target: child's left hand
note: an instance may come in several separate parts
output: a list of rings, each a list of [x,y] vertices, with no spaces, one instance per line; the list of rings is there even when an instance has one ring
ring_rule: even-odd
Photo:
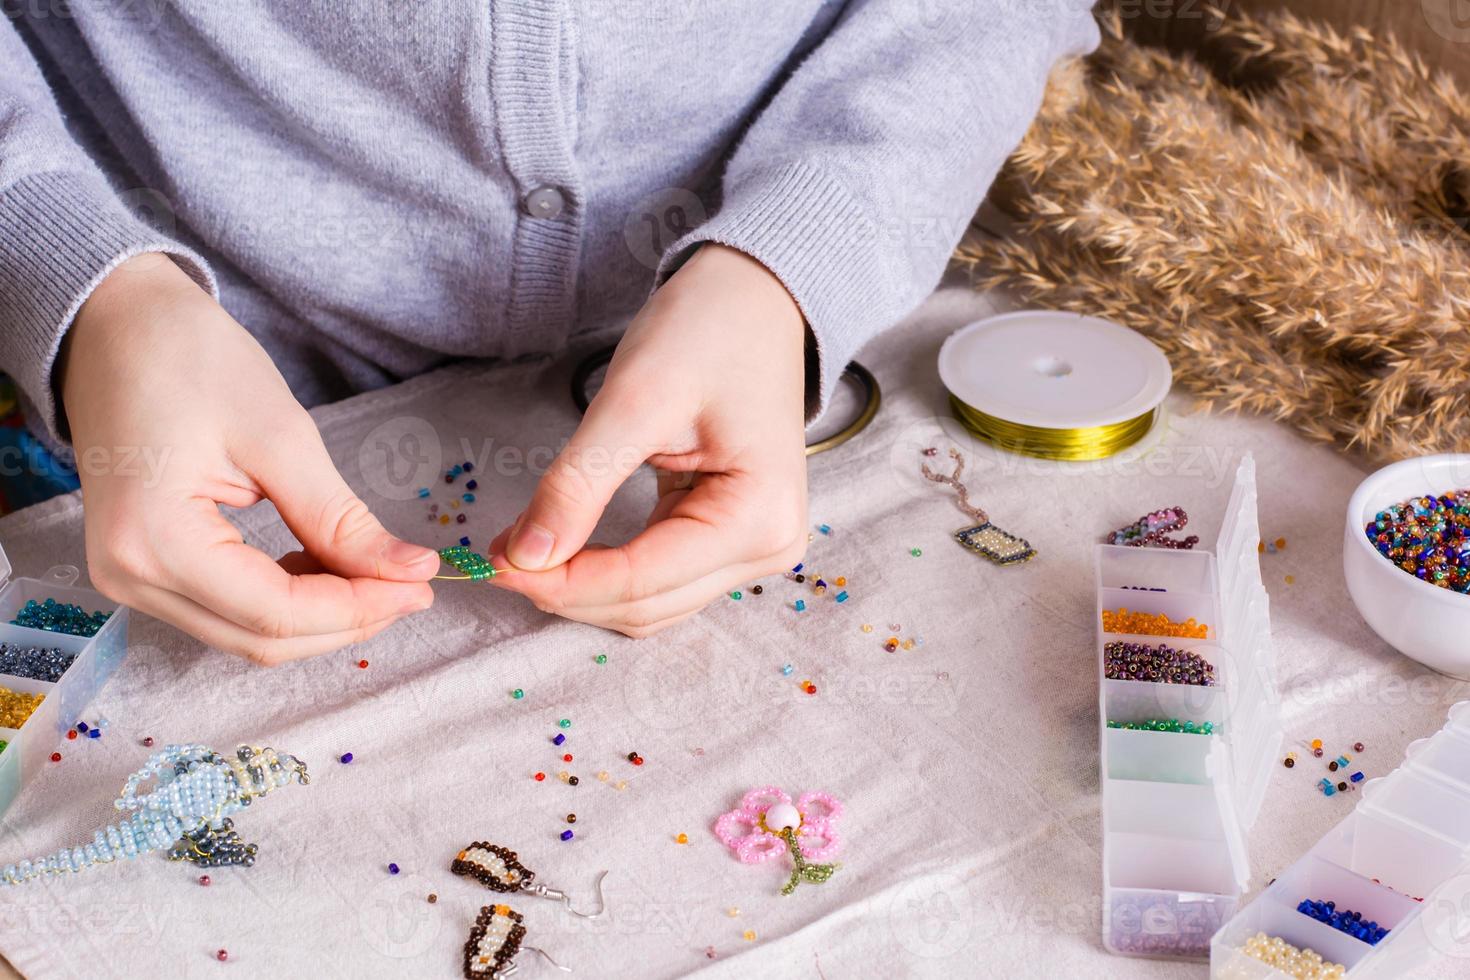
[[[579,429],[543,477],[526,512],[491,543],[494,565],[515,570],[491,581],[528,597],[543,611],[637,636],[646,636],[691,615],[717,596],[800,561],[806,542],[806,474],[804,440],[805,324],[796,303],[774,275],[745,253],[707,243],[653,295],[627,330]],[[658,471],[658,499],[644,532],[617,548],[586,544],[614,491],[646,461]]]

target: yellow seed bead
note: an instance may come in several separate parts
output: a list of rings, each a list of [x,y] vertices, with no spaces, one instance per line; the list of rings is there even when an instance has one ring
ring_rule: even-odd
[[[615,790],[622,791],[626,789],[627,785],[626,781],[620,779],[615,785]]]
[[[915,646],[915,641],[911,638],[903,640],[902,648],[906,650],[912,650]]]
[[[740,916],[740,911],[739,907],[732,906],[725,909],[727,916],[732,918]]]
[[[609,772],[605,771],[599,771],[596,775],[597,779],[602,782],[607,782],[609,778]]]
[[[686,833],[682,832],[676,835],[675,840],[676,843],[683,845],[688,843],[689,839]]]
[[[845,576],[840,576],[835,579],[835,584],[839,587],[845,586],[847,584],[847,580]]]
[[[746,930],[743,934],[743,938],[747,941],[754,941],[757,935],[754,930]]]
[[[863,624],[861,628],[863,633],[873,633],[874,627],[870,624]]]

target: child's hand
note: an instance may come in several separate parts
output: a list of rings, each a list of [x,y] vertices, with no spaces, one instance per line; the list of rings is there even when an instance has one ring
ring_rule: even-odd
[[[804,441],[805,326],[800,311],[781,283],[762,265],[740,252],[706,244],[652,297],[629,328],[579,429],[543,478],[526,512],[491,544],[499,568],[511,564],[516,570],[491,581],[529,596],[541,610],[637,636],[648,635],[695,612],[712,599],[755,578],[793,566],[805,548],[806,480]],[[645,460],[658,470],[659,498],[644,532],[620,548],[584,547],[613,493]]]
[[[428,607],[434,598],[426,581],[439,567],[435,552],[391,537],[336,472],[312,420],[296,401],[263,348],[164,255],[144,255],[126,262],[97,288],[78,314],[64,344],[60,390],[73,435],[84,496],[88,567],[95,586],[113,599],[168,621],[212,645],[267,665],[322,653],[365,639],[407,613]],[[217,508],[246,506],[270,498],[305,549],[275,561],[249,545]]]

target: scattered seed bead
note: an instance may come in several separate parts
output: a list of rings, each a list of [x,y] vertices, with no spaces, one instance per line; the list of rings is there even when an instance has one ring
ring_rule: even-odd
[[[757,936],[756,932],[753,930],[746,930],[743,934],[743,938],[747,941],[754,941]]]
[[[1351,782],[1356,783],[1363,781],[1365,777],[1362,771],[1358,771],[1351,774],[1350,779]]]
[[[564,718],[559,720],[558,724],[561,728],[565,729],[570,728],[572,723],[570,719]]]
[[[533,776],[534,780],[540,782],[545,780],[545,773],[537,771]]]
[[[741,911],[739,907],[731,906],[726,909],[725,911],[728,917],[734,918],[739,916]]]
[[[806,607],[806,604],[804,600],[799,599],[794,602],[794,607],[795,611],[800,612],[805,611]]]
[[[207,875],[201,875],[198,880],[200,885],[206,887],[212,884],[211,876]]]
[[[707,958],[712,960],[716,958],[717,954],[715,949],[712,945],[705,948],[705,954]]]
[[[792,665],[788,663],[782,666],[781,673],[785,676],[789,676],[793,673],[794,669]]]
[[[76,740],[78,733],[74,730],[68,730],[66,736],[67,740]]]
[[[559,746],[563,744],[566,740],[566,736],[562,733],[558,732],[552,740],[553,744]]]
[[[752,586],[750,590],[752,594],[757,595],[763,594],[763,586],[758,584]]]
[[[1338,762],[1334,760],[1328,763],[1328,770],[1334,772],[1338,770],[1339,766]]]
[[[429,893],[427,896],[427,900],[429,904],[436,904],[438,900],[438,897],[436,893]]]
[[[575,776],[569,776],[568,783],[573,786],[578,786],[580,781],[579,777]]]
[[[565,822],[569,824],[575,824],[577,819],[575,813],[568,813],[565,818]]]
[[[1323,741],[1320,739],[1314,739],[1309,743],[1311,749],[1318,750],[1323,748]]]
[[[905,650],[911,650],[916,646],[915,641],[911,638],[903,640],[902,647]]]
[[[630,753],[627,758],[634,766],[641,766],[645,760],[635,751]]]
[[[459,540],[459,545],[463,547],[469,547],[471,543],[471,539],[467,536],[462,536]]]
[[[1282,762],[1285,768],[1294,768],[1297,758],[1296,752],[1289,752]]]
[[[627,786],[627,782],[624,780],[619,780],[614,787],[616,790],[621,791],[625,790]]]
[[[899,647],[898,641],[894,638],[891,638],[883,644],[886,651],[891,653],[896,651]]]
[[[53,752],[50,757],[51,761],[55,763],[61,761],[62,755],[58,752]]]
[[[512,691],[511,695],[513,699],[518,700],[523,699],[525,695],[524,689],[517,688]]]
[[[871,633],[875,630],[872,624],[863,624],[861,628],[862,632],[867,633]]]
[[[461,524],[466,523],[467,519],[466,514],[461,513],[456,516],[456,522]]]
[[[675,836],[675,843],[683,845],[688,843],[689,839],[686,833],[681,832]]]
[[[573,839],[575,833],[569,829],[561,832],[559,837],[563,841],[569,841]]]
[[[1318,747],[1313,749],[1312,753],[1314,757],[1321,758],[1324,754],[1322,748]]]
[[[803,690],[809,695],[815,695],[817,692],[817,687],[809,681],[804,685]]]
[[[558,773],[558,778],[564,782],[568,782],[571,777],[569,771],[563,770]]]
[[[573,755],[569,753],[562,756],[564,762],[569,762],[573,761]]]
[[[154,744],[154,739],[150,736],[148,736],[143,738],[142,742],[143,746],[148,747],[152,747]]]
[[[357,665],[359,669],[367,669],[369,665],[369,660],[363,659],[358,661]]]
[[[226,949],[221,948],[216,953],[216,959],[221,962],[224,962],[228,960],[228,953]]]
[[[1285,584],[1292,585],[1295,581],[1295,577],[1292,575],[1286,575],[1284,578]]]
[[[473,491],[478,489],[478,482],[474,479],[470,479],[465,485],[467,490]]]
[[[1360,753],[1366,750],[1363,742],[1359,741],[1354,743],[1352,747],[1354,751]]]
[[[353,761],[354,757],[353,753],[347,752],[341,755],[339,760],[341,764],[349,764]]]
[[[734,600],[738,601],[744,598],[742,592],[738,590],[730,593],[730,597]]]
[[[390,862],[387,867],[388,872],[392,875],[397,875],[400,871],[399,866],[395,863]]]
[[[595,662],[599,664],[606,664],[608,659],[606,654],[598,654],[595,659]]]
[[[607,782],[611,775],[606,771],[604,770],[597,773],[597,779],[602,782]]]
[[[430,497],[430,491],[428,487],[423,487],[418,489],[418,497],[422,499]]]
[[[847,583],[847,578],[844,576],[838,576],[834,581],[836,586],[841,587],[845,586]]]
[[[794,580],[799,584],[804,583],[806,579],[805,575],[801,574],[795,574]]]
[[[88,738],[93,739],[99,739],[101,736],[101,730],[97,728],[91,728],[87,733]]]

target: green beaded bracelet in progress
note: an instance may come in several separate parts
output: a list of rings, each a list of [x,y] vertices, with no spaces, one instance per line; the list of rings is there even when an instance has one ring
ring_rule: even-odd
[[[507,572],[511,569],[497,569],[483,556],[464,546],[458,546],[443,548],[438,552],[442,560],[464,574],[456,575],[434,575],[435,580],[482,581]]]

